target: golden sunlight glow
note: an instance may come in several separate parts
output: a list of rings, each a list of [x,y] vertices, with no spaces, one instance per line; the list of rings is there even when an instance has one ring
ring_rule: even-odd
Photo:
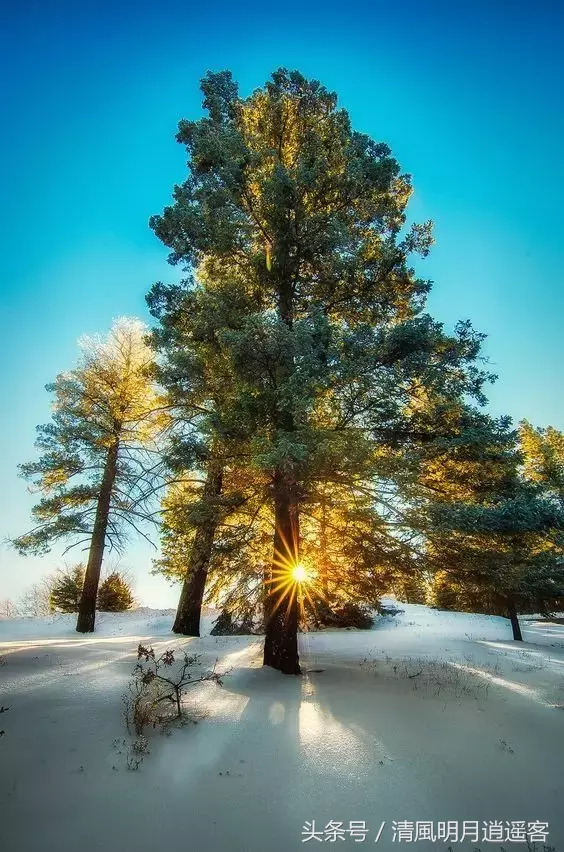
[[[273,561],[271,576],[265,582],[269,588],[268,594],[274,598],[271,614],[273,615],[280,607],[285,611],[285,619],[296,607],[300,618],[304,615],[304,605],[306,600],[315,612],[315,600],[324,597],[317,583],[317,573],[314,568],[305,562],[300,561],[298,555],[298,543],[294,538],[288,542],[284,535],[280,535],[281,542]]]
[[[303,564],[299,563],[292,569],[292,576],[295,582],[300,583],[306,582],[309,578],[308,572]]]

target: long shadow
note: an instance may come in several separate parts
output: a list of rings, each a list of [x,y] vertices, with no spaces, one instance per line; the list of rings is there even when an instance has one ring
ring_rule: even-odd
[[[448,696],[423,698],[389,672],[368,673],[356,667],[316,663],[316,671],[299,678],[288,678],[265,669],[242,669],[226,682],[225,690],[239,708],[232,721],[236,732],[221,750],[220,760],[213,763],[214,777],[200,778],[198,801],[210,819],[214,809],[212,802],[219,806],[215,828],[200,835],[201,849],[221,850],[220,834],[229,829],[230,849],[251,852],[266,849],[288,852],[302,848],[302,828],[314,819],[319,832],[333,819],[346,830],[351,821],[365,821],[368,831],[366,841],[372,843],[385,820],[378,848],[393,849],[392,820],[450,821],[479,820],[481,833],[483,820],[545,819],[551,781],[542,775],[542,752],[536,764],[526,751],[525,775],[517,786],[513,782],[518,758],[511,764],[500,742],[499,718],[471,698],[464,702],[449,701]],[[443,841],[420,841],[423,850],[445,850],[448,844]],[[477,847],[472,835],[455,847],[465,851]],[[524,731],[530,719],[517,715],[517,721]],[[551,801],[548,810],[555,820],[559,812]]]

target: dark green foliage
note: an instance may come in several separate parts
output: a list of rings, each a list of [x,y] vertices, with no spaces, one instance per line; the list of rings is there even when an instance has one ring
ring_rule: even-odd
[[[211,631],[211,635],[252,635],[254,632],[251,620],[237,621],[234,620],[231,613],[224,609],[215,621],[214,626]]]
[[[54,577],[49,598],[49,603],[51,610],[66,613],[76,613],[78,609],[84,583],[85,569],[83,564],[78,564],[70,568],[60,569]]]
[[[428,555],[427,564],[435,573],[432,595],[435,606],[508,616],[520,612],[543,611],[564,594],[564,513],[559,502],[537,481],[531,481],[522,475],[522,457],[515,432],[511,430],[509,421],[489,421],[482,416],[476,419],[465,419],[454,442],[446,446],[442,454],[429,461],[421,479],[427,488],[433,484],[435,499],[430,501],[424,514],[427,520]]]
[[[97,608],[99,611],[112,612],[123,612],[131,608],[134,604],[134,600],[130,586],[119,572],[112,572],[101,584],[99,588],[97,600]]]
[[[316,608],[315,617],[315,621],[318,625],[326,627],[366,629],[370,629],[374,623],[374,619],[373,615],[367,607],[349,601],[331,606],[320,606]]]

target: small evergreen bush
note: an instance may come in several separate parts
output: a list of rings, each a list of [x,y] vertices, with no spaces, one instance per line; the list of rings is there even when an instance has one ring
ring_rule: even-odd
[[[119,572],[113,571],[101,584],[98,592],[97,605],[98,610],[104,612],[125,612],[133,606],[134,600],[130,586]]]
[[[56,574],[52,582],[49,597],[49,606],[52,611],[64,613],[77,613],[84,582],[85,570],[83,564],[78,564],[70,568],[60,569]]]

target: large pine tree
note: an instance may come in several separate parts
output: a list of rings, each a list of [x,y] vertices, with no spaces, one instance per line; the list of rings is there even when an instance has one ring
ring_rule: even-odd
[[[208,316],[218,350],[231,364],[234,386],[227,410],[250,439],[249,463],[266,476],[273,517],[272,559],[267,572],[265,663],[287,673],[298,673],[297,633],[301,551],[300,508],[316,503],[317,482],[333,481],[353,492],[364,489],[378,497],[381,480],[391,481],[392,500],[380,501],[384,519],[396,500],[401,478],[396,447],[431,439],[438,424],[422,420],[419,405],[422,392],[447,398],[479,393],[485,377],[474,365],[481,341],[468,324],[461,324],[451,337],[422,310],[430,283],[416,277],[408,262],[412,253],[426,254],[431,242],[430,223],[406,229],[406,207],[412,188],[387,147],[352,129],[347,112],[337,107],[336,96],[315,81],[282,69],[247,99],[240,98],[230,73],[208,74],[202,83],[206,116],[196,122],[181,121],[177,138],[189,153],[188,178],[174,190],[174,203],[151,221],[156,234],[172,249],[171,262],[182,263],[195,277],[194,287],[214,296],[222,304],[215,317]],[[234,322],[226,317],[226,300],[234,300],[244,308]],[[191,316],[175,315],[175,322],[190,326]]]

